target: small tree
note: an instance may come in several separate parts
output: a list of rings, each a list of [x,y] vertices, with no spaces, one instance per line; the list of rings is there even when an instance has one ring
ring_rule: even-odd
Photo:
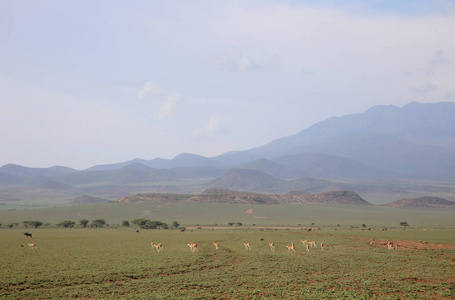
[[[103,219],[96,219],[91,222],[91,227],[94,227],[99,228],[104,227],[104,226],[106,223],[107,222]]]
[[[400,226],[402,226],[404,227],[405,230],[407,226],[408,226],[410,225],[406,222],[400,222]]]
[[[136,219],[132,220],[132,222],[134,225],[138,225],[140,227],[144,226],[144,224],[145,224],[149,221],[151,220],[141,218],[140,219]]]
[[[66,220],[61,222],[55,225],[59,226],[57,227],[71,228],[75,226],[73,225],[77,224],[73,221]]]
[[[81,227],[86,228],[89,222],[89,220],[83,219],[79,221],[79,223]]]
[[[9,227],[7,228],[11,228],[10,229],[14,227],[16,225],[13,223],[11,223],[7,225]]]
[[[39,221],[23,221],[25,227],[32,226],[36,228],[40,227],[39,226],[43,225],[43,222]]]
[[[122,222],[122,226],[127,227],[131,226],[130,225],[129,221],[125,220],[123,221]]]
[[[229,222],[227,224],[230,226],[232,226],[236,223],[232,222]]]
[[[175,228],[179,228],[180,224],[176,221],[173,221],[172,226]]]
[[[235,222],[236,226],[240,226],[244,225],[240,222],[236,222],[236,224]]]

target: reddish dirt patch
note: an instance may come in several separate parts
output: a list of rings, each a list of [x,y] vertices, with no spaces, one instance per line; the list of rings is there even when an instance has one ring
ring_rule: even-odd
[[[397,245],[396,250],[429,250],[446,249],[455,250],[455,245],[444,244],[432,243],[425,243],[406,240],[399,239],[387,240],[380,240],[374,239],[372,244],[370,238],[362,237],[355,237],[361,240],[364,240],[374,247],[388,248],[386,243],[391,242],[395,245]]]

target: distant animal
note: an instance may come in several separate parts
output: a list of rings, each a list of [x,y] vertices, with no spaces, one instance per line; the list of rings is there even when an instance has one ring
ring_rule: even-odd
[[[161,252],[162,251],[164,247],[162,243],[156,244],[152,241],[151,240],[151,245],[152,249],[154,246],[155,248],[157,251],[157,252]]]
[[[214,245],[216,249],[219,249],[220,244],[216,242],[215,241]]]
[[[394,247],[394,243],[389,241],[387,244],[388,249],[390,250],[394,250],[395,248]]]
[[[275,250],[275,246],[273,242],[269,243],[269,246],[272,252],[276,251]]]
[[[308,243],[308,240],[301,240],[302,244],[304,245]]]
[[[188,243],[187,245],[189,246],[190,250],[190,252],[194,252],[198,251],[198,244],[196,243]]]
[[[312,247],[317,247],[316,241],[309,241],[308,244]]]
[[[180,232],[185,232],[185,229],[181,229]]]
[[[32,238],[32,234],[27,232],[25,232],[24,235],[28,237]]]
[[[244,246],[246,250],[251,250],[251,248],[250,243],[244,243]]]
[[[30,243],[27,245],[31,248],[35,248],[36,250],[37,246],[36,243]]]
[[[325,245],[322,241],[320,244],[320,245],[322,251]]]
[[[138,230],[136,230],[136,233],[140,233],[140,231]]]
[[[260,241],[263,242],[264,240],[264,238],[261,238]]]
[[[293,243],[292,242],[290,246],[286,246],[289,252],[293,254],[295,254],[295,244]]]
[[[22,248],[26,246],[24,244],[20,244],[19,247]]]
[[[428,241],[423,241],[420,243],[424,244],[428,244]]]

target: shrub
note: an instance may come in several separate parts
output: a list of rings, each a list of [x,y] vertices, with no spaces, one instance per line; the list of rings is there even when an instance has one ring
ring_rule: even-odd
[[[66,220],[61,222],[55,225],[59,226],[57,227],[71,228],[75,226],[73,225],[77,224],[73,221]]]

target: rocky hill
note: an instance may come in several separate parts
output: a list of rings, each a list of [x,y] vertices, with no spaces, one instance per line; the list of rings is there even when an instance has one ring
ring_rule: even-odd
[[[89,204],[102,202],[106,202],[108,200],[100,198],[91,196],[89,195],[84,195],[79,197],[78,197],[72,201],[71,200],[71,204]]]
[[[354,192],[350,191],[330,191],[326,192],[317,194],[311,194],[293,195],[295,199],[302,203],[312,204],[341,205],[339,204],[362,205],[371,205],[371,203],[367,202]]]
[[[383,206],[392,207],[410,207],[427,208],[450,207],[455,207],[455,202],[440,198],[436,197],[430,197],[426,196],[424,197],[415,198],[407,199],[403,199],[395,201],[394,202],[383,205]]]
[[[173,202],[208,203],[246,204],[269,204],[292,203],[314,204],[335,205],[372,205],[364,200],[356,193],[348,191],[334,191],[317,194],[307,194],[293,193],[273,195],[265,194],[242,192],[221,188],[213,188],[196,195],[168,194],[139,194],[134,196],[126,197],[116,200],[121,203]]]

